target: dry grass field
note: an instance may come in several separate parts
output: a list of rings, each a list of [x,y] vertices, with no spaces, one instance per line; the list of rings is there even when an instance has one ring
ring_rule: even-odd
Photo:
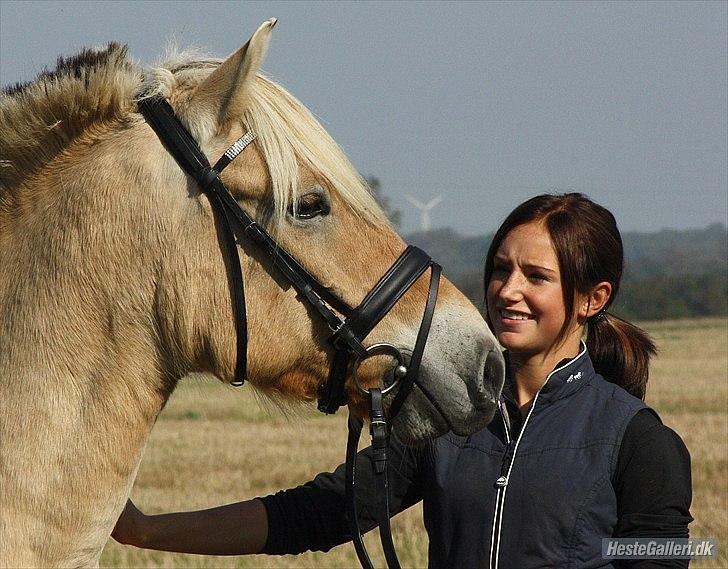
[[[207,378],[185,378],[167,405],[152,434],[131,496],[144,512],[153,513],[208,507],[270,493],[305,482],[321,470],[332,469],[343,460],[346,434],[345,412],[326,418],[311,408],[282,411],[268,402],[259,400],[250,386],[238,391]],[[691,567],[728,567],[728,351],[728,319],[723,318],[645,324],[659,345],[660,355],[654,363],[647,401],[660,413],[664,421],[683,437],[693,457],[693,498],[691,536],[716,538],[719,542],[719,559],[692,562]],[[119,545],[110,539],[101,558],[101,567],[359,567],[352,547],[346,544],[326,554],[311,553],[299,556],[206,557],[145,551]],[[401,562],[407,567],[426,567],[427,539],[422,526],[419,506],[396,517],[392,525]],[[383,562],[375,535],[368,535],[367,540],[376,566]]]

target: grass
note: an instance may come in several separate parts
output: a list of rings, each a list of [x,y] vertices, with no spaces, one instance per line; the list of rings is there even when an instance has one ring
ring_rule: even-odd
[[[690,567],[728,567],[728,464],[728,320],[722,319],[664,322],[646,326],[657,342],[660,353],[653,366],[647,400],[661,415],[664,422],[681,435],[691,453],[692,461],[693,491],[692,514],[695,520],[690,527],[692,537],[714,537],[718,539],[719,555],[715,560],[695,560]]]
[[[346,435],[345,412],[329,418],[318,414],[311,406],[285,412],[256,396],[252,389],[235,390],[206,377],[185,378],[159,418],[151,436],[131,497],[147,513],[196,509],[264,495],[305,482],[321,471],[332,469],[343,460]],[[692,537],[717,537],[720,556],[714,560],[695,560],[690,567],[728,567],[728,447],[728,322],[726,318],[650,323],[643,325],[656,339],[660,352],[653,364],[647,402],[659,412],[664,422],[680,434],[691,452],[693,478]],[[359,567],[351,544],[343,545],[326,554],[311,553],[295,556],[208,557],[145,551],[119,545],[110,539],[101,558],[101,567],[198,567],[205,568],[296,567]],[[416,506],[393,519],[393,530],[401,562],[410,568],[427,566],[427,539],[422,523],[421,506]],[[376,535],[365,536],[375,565],[384,566]]]

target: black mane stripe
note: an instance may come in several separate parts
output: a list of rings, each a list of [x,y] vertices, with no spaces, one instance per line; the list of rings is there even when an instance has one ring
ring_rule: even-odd
[[[143,81],[143,70],[129,59],[127,45],[113,42],[102,48],[93,49],[85,48],[76,55],[58,58],[56,68],[42,70],[34,80],[4,87],[0,93],[0,130],[4,134],[0,140],[0,191],[9,191],[25,177],[40,169],[86,130],[91,124],[119,119],[130,111]]]
[[[96,70],[103,67],[122,65],[127,63],[128,45],[116,42],[110,42],[104,49],[84,48],[78,53],[69,57],[59,56],[54,70],[44,69],[32,80],[4,86],[2,90],[4,95],[11,96],[24,93],[35,84],[52,82],[65,77],[80,79],[86,78],[89,71]]]

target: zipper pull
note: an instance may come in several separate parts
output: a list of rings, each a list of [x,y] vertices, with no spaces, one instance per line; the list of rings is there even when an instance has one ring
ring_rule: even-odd
[[[495,482],[495,486],[498,488],[503,488],[507,486],[508,482],[507,474],[514,457],[512,455],[515,449],[516,441],[509,441],[506,445],[505,453],[503,459],[500,475]]]

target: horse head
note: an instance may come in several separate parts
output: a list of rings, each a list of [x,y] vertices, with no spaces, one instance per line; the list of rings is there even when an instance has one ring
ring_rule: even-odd
[[[157,73],[148,91],[165,96],[212,163],[247,130],[258,137],[221,175],[235,200],[254,218],[262,222],[276,239],[320,283],[350,305],[355,307],[405,248],[347,158],[310,112],[285,90],[258,73],[275,20],[264,23],[244,46],[222,62],[182,61],[168,74]],[[153,136],[145,139],[144,161],[155,179],[167,179],[159,209],[162,216],[177,211],[187,234],[170,237],[169,245],[177,251],[168,257],[167,280],[160,282],[161,318],[171,351],[178,350],[175,360],[185,362],[185,371],[208,371],[227,382],[234,381],[236,339],[230,291],[212,207],[193,180],[183,175]],[[491,418],[503,374],[496,343],[474,307],[447,281],[442,286],[418,384],[395,423],[402,438],[413,439],[440,434],[451,428],[463,434],[483,426]],[[245,246],[243,269],[248,310],[248,380],[263,391],[309,400],[316,398],[328,373],[332,355],[328,327],[280,276],[269,260],[251,245]],[[413,347],[427,296],[427,280],[424,275],[369,335],[366,343],[388,342],[405,351]],[[357,373],[363,387],[379,385],[393,367],[391,357],[368,358]],[[366,401],[350,381],[347,390],[351,407],[361,414]],[[136,126],[142,135],[149,134],[146,125]]]

